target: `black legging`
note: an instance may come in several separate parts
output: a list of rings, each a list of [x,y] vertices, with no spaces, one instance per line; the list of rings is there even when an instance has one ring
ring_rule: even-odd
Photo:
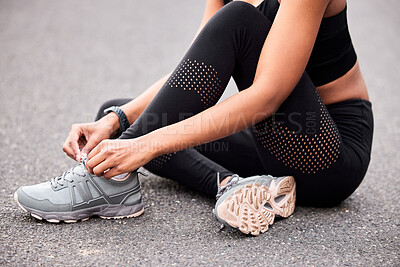
[[[308,75],[304,73],[296,87],[274,115],[252,126],[248,129],[219,140],[191,149],[167,154],[152,160],[145,167],[156,174],[179,182],[207,194],[215,195],[217,189],[216,182],[216,172],[221,172],[221,178],[236,173],[243,177],[258,174],[270,174],[276,176],[293,175],[297,183],[297,200],[299,204],[318,206],[334,205],[346,198],[356,189],[362,180],[368,167],[371,149],[373,123],[372,118],[371,103],[366,100],[356,99],[325,106]],[[260,12],[250,4],[240,1],[235,1],[221,8],[204,27],[178,66],[139,118],[118,138],[125,139],[134,138],[198,113],[216,104],[227,86],[229,80],[232,76],[239,90],[244,90],[252,84],[261,50],[271,25],[270,21]],[[120,99],[107,102],[101,107],[97,119],[103,115],[102,110],[109,106],[125,104],[129,99]]]

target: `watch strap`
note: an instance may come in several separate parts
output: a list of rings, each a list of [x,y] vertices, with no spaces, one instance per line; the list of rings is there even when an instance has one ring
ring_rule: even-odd
[[[126,115],[122,109],[120,107],[116,106],[112,106],[104,110],[104,113],[107,114],[111,112],[113,112],[118,116],[119,122],[119,135],[121,134],[129,128],[130,126],[129,122]]]

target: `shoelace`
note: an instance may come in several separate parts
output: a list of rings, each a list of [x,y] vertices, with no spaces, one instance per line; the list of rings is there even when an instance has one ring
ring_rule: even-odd
[[[229,190],[241,180],[241,179],[237,174],[233,174],[230,179],[225,186],[221,186],[220,183],[220,174],[218,171],[217,176],[217,186],[218,190],[216,196],[217,201],[223,194]]]
[[[69,182],[73,182],[73,179],[72,179],[66,175],[70,173],[73,175],[77,175],[83,177],[87,174],[89,174],[85,166],[86,164],[87,158],[85,157],[81,159],[81,163],[78,165],[64,172],[59,176],[52,178],[51,179],[51,183],[52,187],[57,188],[58,185],[63,186],[65,181]],[[74,172],[74,169],[78,167],[80,167],[83,171],[84,174],[80,174],[76,172]],[[138,170],[137,171],[138,173],[146,177],[149,175]]]
[[[51,178],[51,183],[52,187],[56,188],[59,186],[57,185],[64,186],[65,181],[66,182],[72,182],[74,181],[71,177],[67,176],[70,172],[73,175],[77,175],[83,177],[87,172],[86,168],[84,165],[86,159],[82,159],[80,164],[77,166],[73,167],[70,169],[64,172],[59,176]],[[74,172],[75,167],[76,168],[78,167],[82,168],[85,174],[80,174],[76,172]]]

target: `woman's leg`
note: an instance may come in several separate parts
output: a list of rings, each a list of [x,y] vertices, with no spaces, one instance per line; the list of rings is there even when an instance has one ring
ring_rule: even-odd
[[[202,192],[211,196],[215,196],[217,191],[216,182],[216,173],[219,172],[221,177],[226,177],[236,173],[244,177],[258,174],[263,172],[263,167],[261,162],[258,157],[255,147],[248,130],[245,130],[225,138],[190,149],[163,155],[154,159],[143,167],[158,175],[178,182],[198,191]],[[127,103],[132,99],[114,99],[106,102],[101,106],[96,117],[97,120],[104,116],[103,110],[112,106],[120,106]]]
[[[176,122],[193,115],[217,103],[231,77],[241,76],[241,79],[235,79],[239,88],[244,89],[243,83],[247,81],[252,82],[261,49],[271,24],[263,15],[250,4],[243,2],[234,2],[221,9],[207,24],[198,36],[181,62],[153,100],[142,114],[120,138],[125,139],[135,138],[159,128]],[[248,138],[249,134],[247,130],[224,140],[232,139],[237,142],[229,145],[243,149],[233,154],[230,150],[226,153],[214,153],[206,150],[206,146],[200,146],[201,152],[210,155],[215,154],[213,160],[222,162],[225,168],[231,169],[243,176],[254,175],[263,171],[261,162],[256,156],[253,141]],[[196,186],[195,182],[199,180],[195,173],[197,169],[192,169],[190,174],[186,174],[187,169],[184,165],[180,164],[186,151],[179,154],[170,154],[162,156],[145,166],[155,172],[156,162],[163,163],[162,168],[159,167],[156,173],[179,181],[183,183]],[[207,185],[203,192],[210,194],[216,194],[216,171],[203,170],[202,184]],[[250,143],[252,146],[243,145],[239,143]],[[172,162],[176,158],[176,165]],[[168,160],[168,167],[164,162]],[[220,177],[224,177],[223,172]]]
[[[213,16],[198,36],[181,62],[153,100],[139,118],[120,138],[124,139],[137,137],[159,128],[176,122],[216,104],[227,84],[230,77],[234,78],[239,90],[244,90],[252,84],[260,52],[271,24],[258,10],[248,3],[237,1],[225,6]],[[296,178],[298,202],[309,205],[328,205],[335,204],[347,197],[357,188],[365,172],[354,172],[352,163],[349,159],[349,147],[344,143],[336,126],[309,77],[305,72],[296,87],[274,115],[251,127],[257,147],[257,151],[267,173],[275,176],[292,175]]]
[[[244,90],[252,84],[259,56],[266,37],[272,23],[260,12],[250,4],[240,1],[236,1],[228,4],[219,10],[208,22],[198,36],[180,63],[152,101],[142,114],[119,138],[126,139],[135,138],[159,128],[179,121],[188,116],[193,115],[217,103],[232,75],[240,91]],[[290,130],[295,127],[296,135],[303,134],[303,127],[299,132],[296,114],[306,110],[315,113],[315,120],[319,119],[321,111],[318,96],[312,84],[305,74],[292,94],[279,110],[279,114],[291,117],[290,124],[286,123]],[[277,142],[283,143],[287,140],[276,140],[275,135],[269,136],[262,135],[264,131],[259,123],[257,135],[252,128],[253,134],[257,143],[258,153],[265,169],[263,173],[269,173],[273,175],[285,175],[298,174],[297,169],[304,168],[296,163],[296,169],[286,165],[282,161],[282,156],[278,160],[275,156],[279,151]],[[270,138],[275,146],[263,146],[263,138]],[[266,128],[271,129],[274,125],[272,116],[265,123]],[[300,139],[299,143],[305,141]],[[297,189],[302,190],[301,186]]]
[[[253,81],[259,55],[271,24],[260,11],[250,4],[240,1],[227,4],[222,8],[209,20],[179,64],[166,82],[139,118],[121,135],[120,139],[128,139],[137,137],[164,126],[177,122],[202,111],[216,104],[228,84],[230,77],[234,77],[239,88],[244,89],[244,83]],[[236,79],[239,75],[241,79]]]
[[[252,81],[261,49],[265,38],[270,26],[270,22],[250,4],[242,2],[235,2],[225,7],[220,11],[218,16],[214,16],[201,32],[181,62],[153,100],[142,114],[120,138],[133,138],[178,121],[195,114],[215,104],[222,94],[231,76],[238,72],[245,80]],[[249,133],[244,131],[222,141],[233,147],[242,149],[234,153],[230,150],[222,155],[212,157],[216,160],[220,159],[225,168],[201,154],[213,155],[215,151],[208,151],[206,146],[199,146],[200,153],[193,149],[164,155],[150,162],[145,167],[159,175],[173,179],[209,194],[215,195],[217,189],[216,182],[216,171],[220,172],[222,177],[233,174],[229,167],[236,172],[244,176],[255,174],[262,172],[262,165],[259,159],[257,160],[254,144],[248,139]],[[181,162],[186,159],[190,159],[189,168]],[[252,147],[240,144],[240,142],[248,144],[249,140]],[[212,144],[222,144],[219,140]],[[229,139],[236,141],[230,144]]]

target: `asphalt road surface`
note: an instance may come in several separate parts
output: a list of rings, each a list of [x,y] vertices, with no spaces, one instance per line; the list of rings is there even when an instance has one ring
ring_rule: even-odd
[[[367,176],[357,191],[339,206],[328,209],[297,207],[295,213],[288,219],[277,221],[268,232],[257,237],[249,237],[233,230],[219,231],[219,225],[211,213],[214,201],[173,182],[153,175],[142,179],[145,213],[136,219],[110,220],[95,218],[83,223],[71,224],[50,224],[30,218],[17,207],[12,198],[13,193],[19,186],[46,181],[74,165],[62,151],[61,147],[72,123],[92,121],[100,104],[108,99],[118,97],[135,97],[157,79],[174,68],[190,44],[201,18],[205,1],[160,1],[117,0],[81,1],[43,1],[0,0],[0,261],[0,265],[176,265],[180,266],[191,265],[245,265],[386,266],[399,265],[400,206],[399,202],[400,140],[400,66],[400,2],[396,0],[379,1],[365,0],[349,0],[349,24],[362,69],[368,85],[375,115],[375,133],[372,160]],[[225,97],[235,93],[235,85],[231,83]]]

